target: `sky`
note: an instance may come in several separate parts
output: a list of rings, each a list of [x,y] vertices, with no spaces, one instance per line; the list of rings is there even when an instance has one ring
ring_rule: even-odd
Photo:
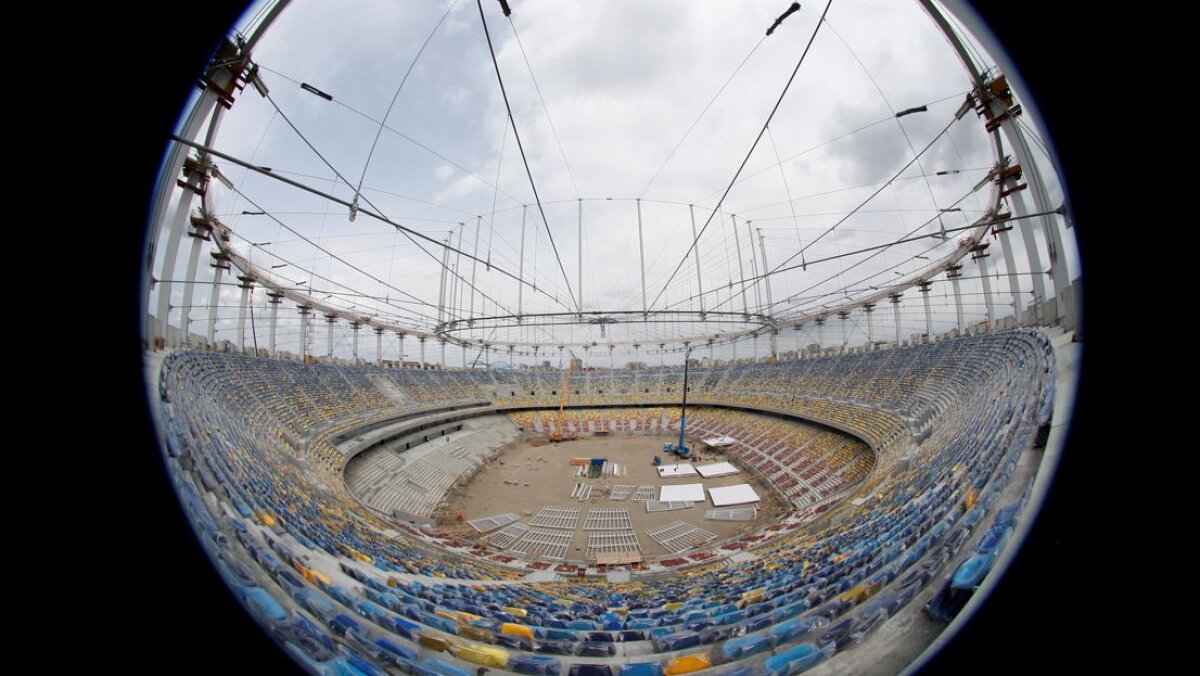
[[[467,1],[295,1],[282,13],[253,52],[271,98],[246,88],[223,118],[214,148],[350,202],[358,192],[360,205],[435,240],[412,242],[390,225],[360,214],[351,223],[347,207],[218,159],[234,190],[213,182],[214,215],[232,230],[234,247],[283,285],[304,290],[328,305],[425,331],[454,319],[453,335],[497,344],[594,342],[588,362],[609,366],[608,342],[638,342],[641,348],[615,347],[611,364],[634,359],[678,364],[680,354],[657,355],[657,344],[682,336],[721,336],[763,325],[743,313],[786,321],[885,286],[950,252],[956,244],[927,238],[869,253],[852,253],[911,234],[932,234],[940,222],[960,228],[983,214],[989,190],[972,191],[994,163],[983,123],[973,112],[953,121],[970,84],[963,67],[917,3],[897,0],[835,0],[821,25],[822,3],[806,3],[769,37],[763,35],[787,2],[630,2],[578,3],[514,0],[507,19],[496,2],[481,3],[496,58],[494,67],[477,4]],[[218,339],[236,340],[241,291],[231,285],[220,286],[216,308],[208,306],[211,270],[204,265],[191,298],[173,285],[171,323],[186,309],[191,333],[203,334],[214,311]],[[1015,278],[1010,276],[996,245],[987,261],[998,317],[1011,313],[1010,278],[1016,279],[1022,306],[1033,298],[1029,260],[1014,229]],[[866,316],[857,311],[847,320],[782,332],[779,351],[814,342],[857,345],[867,341]],[[961,283],[966,323],[985,318],[979,264],[966,260]],[[547,326],[535,314],[574,312],[581,299],[583,312],[646,320],[629,323]],[[300,315],[286,302],[279,313],[278,349],[300,352]],[[938,281],[930,296],[937,331],[957,322],[949,283]],[[901,336],[924,332],[924,309],[913,291],[902,302]],[[257,320],[244,339],[265,344],[266,294],[260,286],[251,296]],[[767,355],[766,337],[716,349],[717,357]],[[895,338],[892,307],[880,305],[873,317],[875,339]],[[352,333],[342,321],[334,327],[334,354],[350,357]],[[325,354],[327,325],[310,328],[307,351]],[[375,358],[375,336],[363,331],[358,356]],[[786,263],[790,267],[755,285],[740,282]],[[442,240],[484,263],[451,252],[442,275]],[[255,5],[236,27],[250,33],[261,5]],[[386,334],[384,357],[400,353],[395,334]],[[511,125],[497,79],[497,66],[513,113]],[[1067,245],[1071,277],[1080,273],[1073,246]],[[332,96],[332,102],[300,88],[303,81]],[[928,111],[896,118],[893,113],[923,104]],[[460,365],[464,351],[450,347],[448,365]],[[189,246],[185,241],[175,268],[180,279]],[[1044,233],[1034,227],[1034,241],[1044,250]],[[441,361],[439,350],[430,346],[427,361]]]

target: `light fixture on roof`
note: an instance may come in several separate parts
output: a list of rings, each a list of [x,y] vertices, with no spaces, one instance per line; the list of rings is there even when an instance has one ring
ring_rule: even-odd
[[[975,101],[974,97],[968,92],[964,101],[956,112],[955,117],[956,120],[960,120],[974,107]]]
[[[329,94],[307,83],[301,83],[301,88],[328,101],[333,101],[333,97]]]
[[[263,80],[258,64],[251,65],[251,67],[246,79],[253,85],[255,89],[262,97],[266,98],[269,93],[268,88]]]
[[[793,2],[785,12],[778,17],[776,19],[772,25],[767,29],[766,34],[768,36],[772,35],[776,28],[780,26],[782,22],[792,14],[799,10],[801,6],[799,2]]]
[[[912,114],[920,112],[927,112],[928,109],[926,105],[919,106],[906,109],[895,114],[895,117],[898,118],[906,116]]]
[[[228,189],[233,190],[234,186],[232,182],[221,173],[217,166],[214,164],[210,166],[210,173],[228,188]]]

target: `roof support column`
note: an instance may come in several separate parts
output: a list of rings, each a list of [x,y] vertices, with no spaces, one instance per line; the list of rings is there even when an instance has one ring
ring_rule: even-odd
[[[731,222],[735,243],[739,266],[739,271],[744,315],[747,319],[749,316],[746,292],[746,283],[744,269],[744,264],[740,247],[740,241],[736,226],[736,215],[731,215]]]
[[[893,305],[894,311],[895,339],[896,347],[900,346],[902,342],[901,324],[900,317],[900,305],[902,294],[898,293],[894,293],[889,296],[890,301]]]
[[[474,305],[476,286],[476,275],[479,239],[481,228],[481,215],[477,215],[477,220],[472,259],[469,301],[468,324],[473,323],[474,315]]]
[[[219,251],[214,251],[210,254],[214,260],[210,264],[214,269],[214,279],[211,286],[210,293],[207,335],[207,346],[215,346],[215,325],[218,312],[219,292],[222,281],[223,272],[231,269],[231,264],[227,255]]]
[[[184,162],[182,170],[186,180],[178,179],[178,185],[183,188],[168,226],[167,244],[163,254],[162,266],[157,284],[158,292],[156,317],[158,321],[158,332],[155,338],[161,338],[166,342],[169,335],[169,322],[170,304],[176,259],[178,255],[179,244],[187,224],[193,198],[204,193],[207,186],[206,164],[201,160],[189,157]],[[181,308],[181,312],[186,313],[186,308]],[[184,322],[180,321],[181,328]]]
[[[269,328],[268,349],[268,353],[271,358],[276,357],[276,338],[279,306],[282,304],[283,293],[276,290],[267,291],[268,301],[271,305],[271,311]]]
[[[337,316],[333,314],[326,314],[327,328],[327,357],[332,363],[335,324],[337,320]]]
[[[763,304],[759,284],[757,284],[758,274],[757,257],[755,253],[754,242],[754,232],[752,228],[752,221],[746,220],[745,222],[748,234],[748,246],[751,260],[752,276],[756,281],[753,285],[756,302],[756,313],[762,313]]]
[[[301,316],[300,333],[300,350],[302,361],[307,359],[307,341],[308,319],[310,312],[310,307],[300,304],[297,308]]]
[[[641,283],[643,306],[643,317],[645,320],[648,316],[648,310],[646,298],[645,280],[644,248],[642,218],[640,203],[640,197],[636,201],[638,230]]]
[[[874,304],[867,304],[863,306],[863,311],[866,315],[867,325],[868,342],[867,347],[868,351],[873,351],[875,346],[873,327],[873,313],[875,306]]]
[[[701,319],[705,317],[704,300],[704,294],[701,273],[698,242],[694,213],[694,205],[689,204],[689,213],[693,235],[693,252],[696,268],[699,306],[700,310]]]
[[[845,353],[848,343],[848,337],[847,333],[848,329],[848,323],[849,313],[843,310],[838,312],[838,316],[840,320],[841,328],[841,344],[839,349],[839,353]]]
[[[1033,297],[1032,310],[1029,324],[1036,325],[1051,321],[1044,314],[1044,304],[1049,298],[1046,282],[1047,275],[1042,266],[1040,254],[1034,233],[1032,219],[1024,217],[1031,212],[1027,206],[1022,193],[1016,191],[1010,195],[1015,213],[1018,219],[1023,246],[1027,254],[1033,285]],[[1015,185],[1015,181],[1011,181],[1011,185]]]
[[[519,260],[518,287],[517,321],[520,323],[523,309],[523,293],[524,281],[523,274],[525,247],[525,232],[527,205],[522,205],[522,217]]]
[[[254,278],[247,276],[238,276],[239,283],[239,287],[242,291],[239,309],[239,316],[237,328],[237,346],[239,352],[243,352],[245,347],[244,342],[245,325],[249,300],[249,294],[253,287]]]
[[[958,273],[951,277],[948,273],[948,278],[950,279],[954,296],[956,312],[956,317],[957,325],[960,335],[965,331],[965,324],[960,285]]]
[[[988,269],[987,260],[990,256],[984,256],[976,257],[984,293],[985,305],[987,320],[987,331],[991,331],[995,320],[992,291]]]
[[[926,331],[926,342],[934,342],[934,335],[932,329],[931,309],[930,307],[929,294],[932,286],[930,281],[925,280],[918,283],[918,290],[922,293],[924,308]]]
[[[184,346],[189,344],[190,333],[191,311],[197,305],[195,286],[201,242],[211,240],[212,225],[206,217],[193,217],[188,235],[192,238],[184,284],[183,301],[181,320],[181,342]]]
[[[583,233],[582,210],[582,198],[577,199],[578,243],[578,309],[582,313],[583,303],[583,269],[584,265],[583,258]]]

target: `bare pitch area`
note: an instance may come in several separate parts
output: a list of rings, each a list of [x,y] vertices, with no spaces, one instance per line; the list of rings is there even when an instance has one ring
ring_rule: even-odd
[[[566,554],[566,560],[583,560],[587,554],[588,532],[583,529],[590,509],[627,509],[644,556],[655,557],[672,554],[648,536],[646,530],[681,520],[718,535],[710,545],[752,530],[778,517],[786,508],[771,489],[745,468],[738,474],[710,479],[696,476],[661,480],[651,460],[657,455],[667,464],[673,464],[674,457],[661,451],[664,443],[676,441],[677,437],[669,435],[629,435],[593,437],[555,444],[525,438],[511,443],[464,487],[447,495],[451,513],[461,513],[465,521],[507,512],[518,514],[523,523],[529,523],[542,507],[578,508],[579,518]],[[607,497],[615,485],[653,486],[656,500],[661,486],[701,482],[707,488],[750,483],[760,497],[758,517],[754,522],[705,521],[705,511],[714,507],[709,500],[684,510],[647,513],[644,502],[628,500],[614,501]],[[593,479],[575,477],[576,467],[568,463],[574,457],[602,457],[621,465],[624,476]],[[570,497],[577,481],[593,485],[590,498],[582,502]],[[719,452],[706,452],[688,461],[696,464],[733,460]]]

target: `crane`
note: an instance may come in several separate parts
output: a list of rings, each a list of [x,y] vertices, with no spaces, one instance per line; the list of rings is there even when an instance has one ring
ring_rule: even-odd
[[[575,360],[575,356],[572,350],[570,353],[571,359],[568,360],[568,368],[566,369],[562,391],[560,397],[560,407],[556,424],[556,428],[553,434],[549,439],[553,442],[559,442],[564,440],[563,435],[565,412],[565,405],[569,396],[569,389],[571,374]],[[575,436],[570,436],[565,439],[570,440],[575,438]]]

